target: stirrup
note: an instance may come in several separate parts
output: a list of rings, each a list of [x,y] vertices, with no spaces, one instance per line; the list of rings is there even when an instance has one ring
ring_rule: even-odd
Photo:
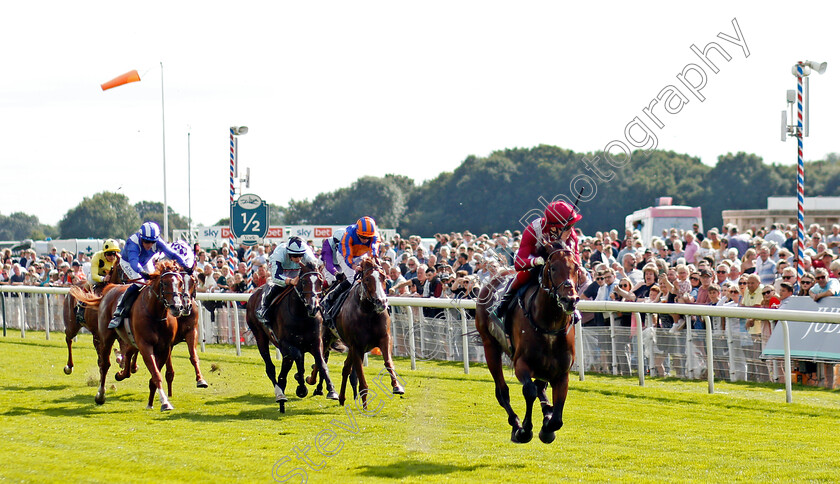
[[[111,319],[111,320],[108,325],[108,329],[117,329],[122,323],[122,316],[116,316]]]

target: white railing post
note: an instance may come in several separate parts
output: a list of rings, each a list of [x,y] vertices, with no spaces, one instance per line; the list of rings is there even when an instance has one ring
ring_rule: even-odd
[[[639,377],[639,386],[645,387],[644,353],[643,352],[644,348],[643,343],[643,323],[641,317],[641,313],[634,313],[637,322],[636,326],[637,346],[637,365]]]
[[[197,304],[198,310],[199,338],[200,342],[200,350],[203,354],[205,351],[205,347],[206,337],[204,323],[205,323],[204,310],[203,306],[200,302]]]
[[[236,306],[236,302],[232,301],[230,303],[230,311],[232,311],[234,316],[235,336],[236,355],[241,357],[240,329],[240,326],[238,312],[238,307]],[[230,318],[227,319],[230,321]]]
[[[45,326],[46,340],[50,340],[50,326],[51,318],[50,320],[49,301],[49,295],[43,293],[44,307],[44,316],[46,321]],[[36,311],[37,314],[37,309]],[[37,308],[37,304],[36,307]]]
[[[617,357],[616,344],[615,337],[616,339],[615,328],[615,312],[609,313],[610,321],[610,338],[611,342],[612,364],[613,375],[618,375],[618,370],[617,366],[618,364]]]
[[[579,318],[575,323],[575,334],[576,356],[576,360],[578,367],[579,381],[585,381],[585,355],[583,342],[582,325],[581,321]]]
[[[784,345],[784,362],[785,376],[786,398],[786,403],[792,403],[792,386],[791,363],[790,340],[788,321],[783,319],[781,322],[783,327]]]
[[[413,308],[409,307],[407,311],[408,317],[409,347],[411,366],[411,370],[416,370],[416,357],[415,346],[414,327]]]
[[[25,309],[23,303],[23,294],[19,293],[17,298],[15,298],[16,303],[15,306],[15,310],[18,317],[19,324],[21,332],[21,338],[25,337],[26,326],[25,319]]]
[[[714,361],[713,340],[712,342],[713,333],[712,324],[710,316],[704,315],[703,317],[706,328],[706,342],[707,366],[708,394],[714,394]]]
[[[462,352],[464,367],[464,373],[469,375],[469,340],[467,322],[467,318],[465,309],[462,306],[459,310],[461,319],[462,339]]]

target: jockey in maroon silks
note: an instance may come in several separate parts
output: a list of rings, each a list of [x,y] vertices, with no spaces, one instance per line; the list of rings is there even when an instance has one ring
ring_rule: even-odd
[[[523,233],[519,248],[514,260],[514,268],[518,272],[495,312],[499,319],[503,318],[510,302],[518,290],[531,279],[531,269],[545,264],[544,258],[539,255],[540,249],[554,242],[562,241],[575,255],[576,261],[580,264],[579,246],[577,235],[572,226],[583,218],[570,203],[563,201],[555,201],[548,205],[544,212],[544,216],[531,222]]]

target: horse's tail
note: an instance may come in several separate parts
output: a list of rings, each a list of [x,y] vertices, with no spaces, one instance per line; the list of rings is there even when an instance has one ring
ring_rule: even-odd
[[[77,286],[70,287],[70,293],[76,300],[85,304],[91,307],[98,307],[102,299],[102,296],[98,296],[91,292],[85,292],[82,288]]]

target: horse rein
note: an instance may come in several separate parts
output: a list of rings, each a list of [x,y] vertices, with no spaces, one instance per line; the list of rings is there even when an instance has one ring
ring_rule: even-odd
[[[383,281],[387,277],[385,274],[383,269],[379,266],[371,265],[367,270],[363,270],[358,277],[362,290],[359,295],[360,301],[367,301],[374,305],[375,299],[373,295],[369,294],[366,287],[365,287],[363,279],[375,271],[383,277]],[[385,307],[389,306],[388,305],[386,297]]]
[[[171,275],[175,276],[180,283],[184,286],[184,280],[181,273],[173,271],[167,271],[160,275],[158,279],[159,283],[159,290],[156,295],[162,302],[165,308],[168,310],[171,308],[171,305],[165,296],[168,295],[176,296],[183,300],[183,292],[171,290],[172,291],[165,291],[163,287],[162,279],[167,276]]]
[[[293,287],[295,287],[295,291],[298,296],[301,300],[305,300],[305,295],[310,294],[315,296],[320,297],[323,291],[319,290],[304,291],[298,288],[303,284],[299,283]],[[299,280],[305,277],[315,274],[321,283],[323,288],[324,283],[326,282],[321,273],[317,270],[313,270],[299,275]]]
[[[563,284],[557,286],[549,275],[548,279],[550,286],[545,288],[542,284],[543,276],[543,271],[540,271],[539,276],[540,288],[550,296],[559,305],[562,298],[558,292],[563,286]],[[550,253],[545,263],[546,268],[548,268],[553,256],[558,253],[569,254],[573,254],[571,250],[567,249],[557,249]],[[577,263],[575,263],[574,272],[577,272]]]

